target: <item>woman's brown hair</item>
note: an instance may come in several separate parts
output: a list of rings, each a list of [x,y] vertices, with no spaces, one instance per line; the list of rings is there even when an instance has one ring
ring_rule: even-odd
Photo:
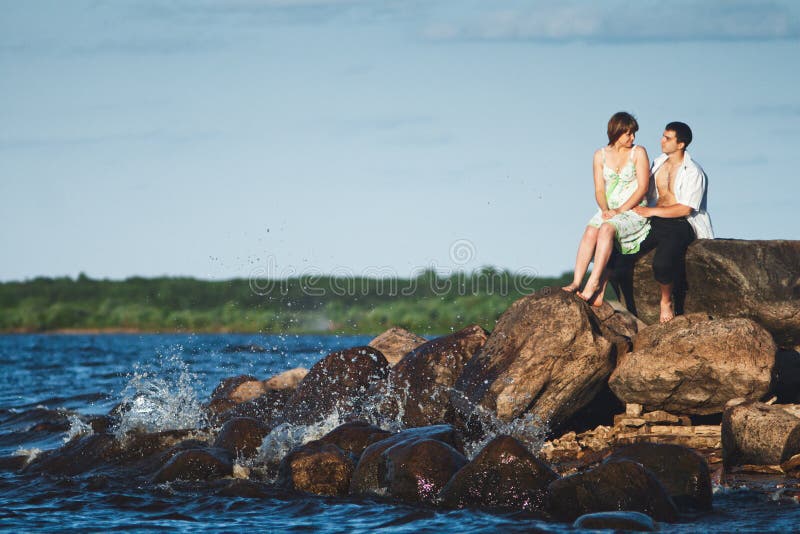
[[[636,133],[639,128],[638,123],[633,115],[623,111],[613,114],[608,123],[607,133],[609,141],[608,145],[613,145],[622,135],[629,132],[632,133]]]

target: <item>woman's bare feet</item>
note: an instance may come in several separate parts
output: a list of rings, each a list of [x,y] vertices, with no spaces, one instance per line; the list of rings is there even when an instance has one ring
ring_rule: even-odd
[[[593,284],[588,281],[583,291],[576,293],[578,297],[585,301],[594,307],[600,307],[603,303],[603,292],[599,284]]]
[[[578,283],[573,282],[566,286],[563,286],[561,289],[569,293],[576,293],[580,287]]]
[[[660,302],[660,323],[664,323],[668,322],[674,318],[673,303],[671,300],[666,301],[662,299]]]

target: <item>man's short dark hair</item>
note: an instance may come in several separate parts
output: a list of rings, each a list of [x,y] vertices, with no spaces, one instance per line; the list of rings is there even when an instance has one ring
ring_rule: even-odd
[[[689,126],[682,122],[671,122],[666,125],[665,130],[675,132],[677,142],[684,143],[684,150],[688,147],[691,142],[693,137],[692,132]]]

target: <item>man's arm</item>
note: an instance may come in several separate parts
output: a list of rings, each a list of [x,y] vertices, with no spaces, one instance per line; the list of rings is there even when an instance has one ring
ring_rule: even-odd
[[[692,207],[677,203],[672,205],[664,207],[645,207],[637,206],[632,210],[642,217],[647,217],[676,218],[685,217],[691,214],[693,210]]]

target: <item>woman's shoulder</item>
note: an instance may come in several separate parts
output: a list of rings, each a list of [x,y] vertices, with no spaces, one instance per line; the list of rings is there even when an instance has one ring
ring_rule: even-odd
[[[634,145],[632,148],[632,158],[636,159],[641,157],[647,159],[649,164],[649,160],[646,149],[640,145]]]

